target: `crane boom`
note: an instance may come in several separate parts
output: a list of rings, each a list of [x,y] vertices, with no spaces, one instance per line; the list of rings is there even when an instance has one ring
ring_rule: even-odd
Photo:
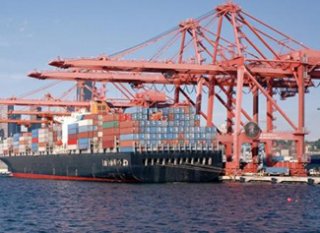
[[[40,106],[46,106],[65,107],[90,107],[90,102],[85,102],[65,101],[61,101],[49,100],[29,99],[19,99],[13,98],[15,99],[0,99],[0,104],[5,105],[17,105]]]
[[[8,115],[34,115],[46,117],[47,116],[70,116],[71,114],[70,112],[66,112],[48,111],[26,111],[18,110],[8,111]]]
[[[0,119],[0,123],[14,123],[22,125],[39,124],[43,124],[41,123],[47,124],[51,122],[47,120],[39,120],[23,119]]]
[[[139,61],[125,60],[127,61],[117,60],[87,59],[79,59],[53,60],[48,64],[54,66],[61,68],[79,68],[95,70],[117,71],[128,72],[162,73],[163,74],[183,74],[206,75],[214,75],[230,73],[235,75],[237,71],[235,65],[246,61],[249,66],[251,61],[253,65],[250,69],[254,74],[282,77],[292,77],[292,71],[270,66],[259,66],[254,63],[262,63],[266,64],[271,63],[277,64],[278,63],[286,63],[286,61],[259,60],[245,60],[243,57],[222,62],[220,65],[204,64],[183,63],[163,62]],[[288,62],[291,66],[296,66],[296,63]]]
[[[77,81],[81,80],[82,81],[108,82],[117,83],[151,84],[182,85],[196,85],[198,81],[199,77],[207,79],[198,75],[187,75],[175,74],[170,77],[166,78],[163,74],[155,74],[149,75],[143,74],[132,74],[114,73],[94,71],[79,71],[52,71],[32,72],[27,75],[30,77],[45,80],[47,79],[52,80]],[[273,86],[281,88],[296,88],[297,84],[295,80],[288,79],[277,79],[273,76]],[[230,76],[226,75],[222,77],[215,77],[216,84],[224,86],[230,86],[231,83],[229,82]],[[312,86],[309,80],[305,80],[305,86]],[[244,82],[244,86],[249,86],[250,84],[246,79]],[[265,79],[257,77],[263,85]],[[233,83],[234,87],[237,84]]]

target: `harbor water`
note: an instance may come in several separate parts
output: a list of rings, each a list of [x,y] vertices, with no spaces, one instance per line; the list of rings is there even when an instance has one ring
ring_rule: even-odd
[[[15,232],[320,232],[320,226],[320,187],[303,184],[262,184],[218,183],[196,184],[184,183],[162,184],[111,184],[107,183],[31,180],[11,178],[1,178],[0,183],[1,188],[0,195],[0,232]]]

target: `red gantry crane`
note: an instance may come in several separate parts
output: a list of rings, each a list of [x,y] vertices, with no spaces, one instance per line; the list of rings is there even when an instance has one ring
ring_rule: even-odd
[[[209,126],[215,124],[215,106],[217,102],[225,108],[226,131],[219,130],[219,141],[225,148],[225,153],[227,157],[226,174],[237,174],[241,172],[257,172],[258,164],[257,158],[259,145],[263,143],[268,162],[272,154],[272,145],[274,140],[290,140],[296,143],[296,162],[280,162],[275,165],[289,167],[292,175],[305,175],[304,166],[304,140],[307,133],[305,126],[305,95],[309,88],[316,86],[320,75],[320,52],[311,49],[299,42],[251,15],[232,2],[228,2],[217,7],[212,11],[196,19],[188,19],[172,29],[136,46],[108,56],[93,58],[69,59],[58,59],[50,62],[51,65],[62,69],[57,71],[31,72],[29,76],[40,79],[53,79],[77,81],[90,80],[96,82],[111,83],[115,85],[123,85],[121,89],[129,89],[127,84],[137,89],[145,88],[156,89],[161,85],[165,87],[170,86],[174,87],[173,99],[175,104],[181,102],[183,98],[195,106],[197,113],[201,113]],[[240,163],[241,148],[243,143],[251,143],[253,161],[244,165]],[[279,100],[284,100],[292,96],[298,111],[297,117],[288,114]],[[278,114],[291,130],[275,129],[275,114]],[[249,104],[244,102],[244,91],[252,96]],[[262,128],[261,117],[265,118],[266,125]],[[195,94],[189,93],[190,87],[196,90]],[[154,53],[147,57],[147,53],[153,49]],[[144,60],[138,58],[142,55]],[[148,51],[143,50],[148,46]]]

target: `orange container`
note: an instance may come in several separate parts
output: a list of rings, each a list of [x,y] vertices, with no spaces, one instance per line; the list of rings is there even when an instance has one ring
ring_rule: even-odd
[[[103,115],[103,121],[115,121],[119,120],[119,115],[117,114],[110,114],[108,115]]]
[[[103,136],[107,135],[105,136],[112,135],[119,135],[120,132],[118,128],[106,128],[102,130],[103,134]]]
[[[120,132],[121,136],[123,134],[130,134],[139,133],[139,128],[120,128]]]
[[[78,138],[89,138],[96,137],[97,136],[97,132],[81,132],[83,133],[78,133]]]
[[[89,115],[85,115],[84,118],[85,120],[90,119],[94,120],[98,120],[99,116],[99,114],[91,114]]]
[[[46,142],[39,142],[38,145],[40,147],[46,147],[48,143]],[[75,140],[76,142],[76,139],[71,139],[71,141]],[[69,138],[68,141],[69,143]]]
[[[135,121],[121,121],[119,126],[121,127],[119,128],[126,128],[139,127],[139,122]]]
[[[124,141],[120,141],[119,144],[120,147],[131,147],[135,145],[136,141],[134,140],[128,140]]]

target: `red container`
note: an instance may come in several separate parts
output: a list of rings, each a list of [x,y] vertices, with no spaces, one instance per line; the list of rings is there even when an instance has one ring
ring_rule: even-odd
[[[119,114],[119,121],[128,121],[132,119],[132,118],[131,114]]]
[[[84,115],[83,119],[88,120],[86,119],[98,120],[99,116],[99,114],[90,114],[88,115]]]
[[[78,133],[78,138],[92,138],[97,136],[97,132],[92,131],[90,132],[86,132]]]
[[[113,148],[114,146],[114,140],[104,140],[102,144],[103,144],[103,148]]]
[[[77,138],[69,139],[68,137],[68,145],[73,145],[77,144]],[[40,146],[40,145],[39,144],[39,146]]]
[[[107,135],[109,136],[103,136],[103,140],[108,140],[106,141],[113,140],[114,140],[115,136],[111,135]]]
[[[38,143],[38,138],[32,138],[32,143]]]

